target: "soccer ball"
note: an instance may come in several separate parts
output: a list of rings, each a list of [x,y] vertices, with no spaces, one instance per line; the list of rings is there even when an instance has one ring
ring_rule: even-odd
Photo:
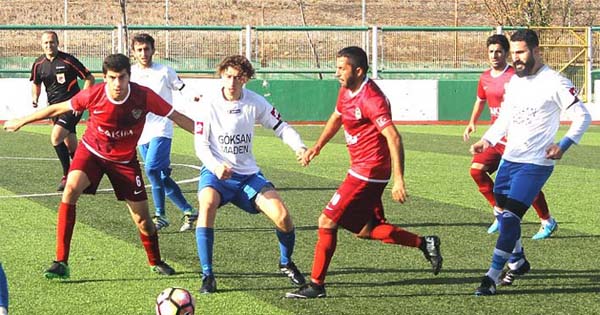
[[[195,309],[195,301],[190,292],[182,288],[172,287],[164,290],[159,294],[156,300],[156,315],[194,315]]]

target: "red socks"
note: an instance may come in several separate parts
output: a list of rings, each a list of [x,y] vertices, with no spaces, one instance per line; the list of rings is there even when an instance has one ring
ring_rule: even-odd
[[[147,236],[141,233],[139,233],[142,243],[147,255],[148,261],[150,266],[154,266],[161,262],[161,259],[159,247],[158,234],[156,233],[153,235]]]
[[[375,240],[379,240],[385,243],[398,244],[410,247],[417,247],[421,244],[421,240],[419,236],[394,225],[386,223],[377,225],[373,228],[370,234],[370,238]]]
[[[532,205],[536,212],[538,216],[541,220],[547,220],[551,218],[547,204],[544,193],[540,191],[533,201]]]
[[[56,243],[56,261],[64,262],[67,263],[68,261],[70,249],[70,245],[74,228],[76,215],[76,205],[69,204],[61,202],[59,205],[58,211]]]
[[[318,228],[318,239],[315,247],[315,251],[312,271],[311,276],[313,282],[319,285],[323,285],[328,268],[337,245],[337,229],[332,229]]]
[[[472,168],[470,168],[470,173],[473,179],[477,185],[479,190],[488,201],[493,208],[495,205],[495,200],[494,196],[493,191],[494,184],[491,178],[486,171]]]

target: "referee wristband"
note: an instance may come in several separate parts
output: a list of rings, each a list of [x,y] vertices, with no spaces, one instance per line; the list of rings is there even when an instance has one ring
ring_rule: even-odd
[[[574,144],[574,141],[571,139],[567,137],[563,137],[559,142],[557,145],[558,145],[563,153],[567,151],[572,144]]]

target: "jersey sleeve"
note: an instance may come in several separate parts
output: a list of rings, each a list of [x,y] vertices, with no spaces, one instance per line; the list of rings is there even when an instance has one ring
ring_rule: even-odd
[[[90,104],[89,102],[91,89],[87,89],[81,91],[71,98],[68,102],[70,103],[71,109],[77,112],[82,112],[88,108]]]
[[[208,111],[204,111],[198,115],[195,121],[194,136],[194,144],[196,155],[202,162],[205,167],[209,170],[214,173],[216,168],[220,163],[212,153],[210,146],[210,138],[211,126],[209,117],[211,116],[206,112]]]
[[[77,75],[79,78],[84,79],[90,75],[91,75],[91,73],[78,59],[74,57],[69,55],[66,59],[66,62],[76,71]]]
[[[570,80],[561,76],[559,86],[557,87],[556,98],[556,102],[567,115],[572,122],[565,136],[577,143],[579,143],[584,133],[591,123],[591,116],[584,104],[579,99],[577,96],[577,91]]]
[[[380,131],[386,127],[393,124],[391,114],[391,107],[389,101],[386,97],[380,95],[371,97],[366,101],[364,106],[363,111],[366,117],[373,122],[377,129]]]
[[[481,100],[486,100],[487,98],[486,92],[484,88],[483,81],[483,74],[482,74],[479,79],[477,89],[477,97]]]
[[[167,117],[174,111],[173,107],[161,97],[150,89],[145,87],[147,95],[147,101],[148,111],[160,116]]]
[[[175,70],[170,67],[167,67],[167,76],[168,82],[170,89],[176,91],[180,91],[184,88],[185,84],[179,77],[176,72]]]
[[[42,83],[41,79],[38,75],[37,71],[37,67],[41,64],[36,60],[32,66],[29,80],[33,82],[34,84],[38,85]]]
[[[266,128],[272,129],[277,136],[294,151],[296,152],[301,149],[306,147],[300,136],[293,127],[292,127],[286,122],[281,119],[281,114],[269,103],[265,99],[261,98],[257,105],[256,121]]]

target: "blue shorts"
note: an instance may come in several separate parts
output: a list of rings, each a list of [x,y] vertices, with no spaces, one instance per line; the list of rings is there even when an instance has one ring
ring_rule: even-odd
[[[508,161],[503,159],[500,164],[496,177],[494,185],[494,193],[504,195],[508,198],[516,200],[529,207],[544,185],[552,173],[554,166],[544,166],[526,163],[517,163]]]
[[[207,187],[211,187],[218,191],[221,197],[220,207],[230,202],[248,213],[255,214],[260,213],[256,207],[254,202],[257,195],[264,187],[273,187],[272,183],[267,180],[261,172],[249,175],[242,175],[234,173],[230,179],[224,180],[220,180],[210,171],[206,167],[202,167],[200,174],[200,180],[198,186],[198,192]]]
[[[170,166],[170,156],[172,139],[165,137],[156,137],[151,139],[151,141],[145,144],[138,146],[140,152],[140,156],[144,162],[145,169],[164,170],[168,169]]]

